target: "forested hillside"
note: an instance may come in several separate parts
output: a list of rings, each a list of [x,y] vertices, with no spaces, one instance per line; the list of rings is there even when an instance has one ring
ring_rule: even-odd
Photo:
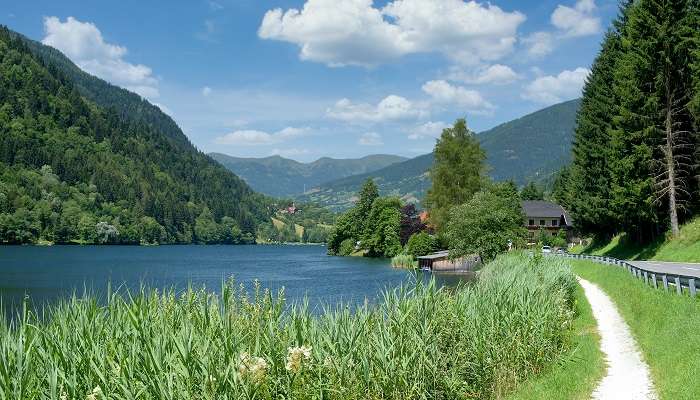
[[[258,223],[269,217],[268,200],[252,191],[243,181],[192,146],[174,122],[157,108],[134,94],[106,83],[81,71],[58,52],[26,39],[2,27],[0,31],[0,242],[17,243],[44,241],[63,243],[80,242],[149,243],[238,242],[252,239]]]
[[[254,190],[271,196],[282,197],[288,197],[304,193],[305,188],[310,189],[324,183],[352,175],[375,171],[398,162],[405,161],[405,157],[390,155],[371,155],[356,159],[336,159],[324,157],[310,163],[303,163],[278,156],[274,156],[262,158],[246,158],[234,157],[218,153],[212,153],[208,155],[245,180]]]
[[[679,225],[697,212],[700,198],[697,178],[700,152],[698,144],[698,127],[700,123],[700,11],[695,1],[684,0],[664,2],[644,0],[624,3],[619,16],[606,36],[585,88],[575,136],[574,159],[570,169],[563,172],[555,192],[560,201],[568,207],[579,229],[584,233],[604,238],[623,233],[637,243],[650,241],[669,231],[674,237],[679,235]]]
[[[497,181],[512,180],[521,186],[529,181],[548,183],[553,180],[556,172],[571,161],[571,149],[577,111],[580,105],[580,100],[573,100],[552,106],[498,126],[477,135],[481,147],[486,153],[490,176]],[[428,172],[433,163],[433,153],[397,163],[373,172],[351,176],[321,185],[300,198],[305,201],[316,202],[337,210],[348,209],[356,199],[355,194],[368,177],[374,178],[382,195],[390,195],[399,197],[406,202],[421,202],[431,184]]]

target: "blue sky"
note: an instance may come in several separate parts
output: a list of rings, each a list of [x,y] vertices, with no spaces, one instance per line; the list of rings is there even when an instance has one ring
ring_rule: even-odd
[[[617,2],[608,0],[501,1],[425,0],[321,0],[271,1],[239,0],[91,2],[64,0],[20,2],[3,5],[0,23],[61,50],[86,71],[143,95],[173,117],[196,146],[207,152],[215,151],[237,156],[256,157],[278,154],[306,162],[324,156],[344,158],[383,153],[416,156],[430,151],[440,130],[463,116],[474,131],[481,131],[557,102],[578,97],[605,30],[617,12]]]

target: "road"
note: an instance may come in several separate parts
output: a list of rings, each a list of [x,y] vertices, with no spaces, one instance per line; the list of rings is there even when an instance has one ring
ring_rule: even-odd
[[[644,261],[627,261],[629,264],[654,272],[682,275],[700,278],[700,264],[695,263],[677,262]]]

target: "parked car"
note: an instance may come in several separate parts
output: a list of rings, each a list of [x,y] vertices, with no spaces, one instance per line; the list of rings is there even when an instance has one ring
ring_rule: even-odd
[[[547,254],[552,253],[552,250],[550,246],[543,246],[542,249],[542,253]]]

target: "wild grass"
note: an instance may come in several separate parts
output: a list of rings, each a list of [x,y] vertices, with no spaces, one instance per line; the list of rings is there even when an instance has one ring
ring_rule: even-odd
[[[391,265],[395,268],[399,268],[414,269],[418,267],[418,264],[416,260],[414,260],[413,256],[408,254],[398,254],[391,259]]]
[[[668,293],[644,284],[642,280],[632,278],[624,269],[583,261],[573,261],[574,271],[582,277],[600,286],[612,299],[631,330],[652,373],[652,378],[660,398],[670,400],[697,399],[699,395],[697,381],[700,371],[700,301],[686,295],[678,296],[674,292]]]
[[[568,351],[562,353],[549,367],[540,374],[517,388],[515,392],[507,396],[507,400],[529,400],[550,399],[589,400],[597,384],[604,375],[606,370],[604,356],[600,349],[600,339],[591,307],[586,298],[583,289],[579,286],[575,292],[576,316],[573,324],[572,343]]]
[[[638,243],[623,234],[614,237],[609,241],[595,241],[585,248],[578,248],[574,251],[589,254],[615,257],[620,259],[637,260],[652,260],[686,262],[700,262],[700,217],[681,226],[680,236],[676,238],[668,237],[663,237],[651,243]]]
[[[344,305],[313,316],[305,306],[285,305],[283,293],[274,296],[258,287],[250,294],[232,283],[224,285],[221,295],[192,290],[183,293],[144,291],[134,296],[110,295],[103,306],[93,297],[73,298],[56,305],[43,320],[25,309],[14,322],[0,322],[0,399],[465,399],[501,398],[523,381],[544,369],[569,346],[576,284],[567,264],[558,259],[530,260],[525,256],[506,256],[486,266],[478,283],[452,290],[442,290],[433,282],[386,291],[382,303],[353,310]]]

